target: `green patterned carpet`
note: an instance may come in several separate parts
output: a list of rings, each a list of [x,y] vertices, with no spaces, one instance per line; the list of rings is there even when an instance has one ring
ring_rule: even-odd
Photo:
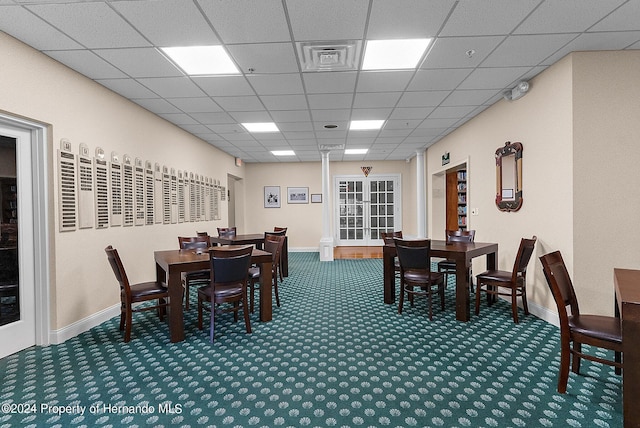
[[[229,313],[219,321],[215,344],[210,344],[206,331],[197,331],[195,307],[186,316],[186,341],[171,345],[167,327],[151,312],[135,314],[131,343],[124,344],[115,318],[63,344],[42,348],[33,348],[0,360],[0,427],[119,427],[123,426],[324,427],[622,427],[621,378],[609,367],[583,361],[580,377],[571,372],[567,395],[556,393],[559,358],[558,328],[529,315],[514,326],[507,303],[499,302],[490,308],[484,307],[468,324],[455,321],[453,286],[448,286],[445,312],[434,306],[434,319],[430,323],[422,300],[399,316],[396,305],[384,305],[382,295],[382,260],[338,260],[332,263],[319,263],[318,253],[290,253],[290,275],[280,287],[282,306],[274,309],[273,322],[261,323],[252,315],[253,334],[245,335],[242,321],[234,324]]]

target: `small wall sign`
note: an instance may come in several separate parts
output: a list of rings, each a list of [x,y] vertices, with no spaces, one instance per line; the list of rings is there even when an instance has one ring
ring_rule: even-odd
[[[443,166],[449,164],[450,160],[450,154],[449,152],[445,152],[442,156],[442,164]]]

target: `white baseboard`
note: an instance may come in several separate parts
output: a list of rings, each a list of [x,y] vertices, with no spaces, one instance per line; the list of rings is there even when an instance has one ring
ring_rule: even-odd
[[[49,344],[59,344],[84,332],[87,331],[120,314],[120,303],[119,303],[92,315],[60,329],[50,331],[49,337],[50,341]]]
[[[559,327],[559,318],[557,312],[548,309],[534,302],[528,301],[529,313],[547,322]],[[504,297],[499,297],[510,305],[512,304],[510,298]],[[521,303],[518,307],[522,308]]]

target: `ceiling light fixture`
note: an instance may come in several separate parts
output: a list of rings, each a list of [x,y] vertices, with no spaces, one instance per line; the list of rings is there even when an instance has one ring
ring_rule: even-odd
[[[275,156],[295,156],[295,152],[292,150],[274,150],[270,152]]]
[[[425,51],[433,39],[428,38],[426,39],[410,39],[388,40],[370,40],[366,42],[362,70],[383,70],[406,69],[416,68]]]
[[[279,130],[275,123],[271,122],[266,122],[262,123],[240,123],[248,131],[252,133],[271,132],[279,132]]]
[[[345,149],[344,154],[348,155],[355,154],[366,154],[368,151],[368,149],[364,148],[366,149]]]
[[[525,81],[520,81],[516,86],[516,87],[510,90],[503,92],[503,96],[506,100],[513,101],[518,99],[524,96],[528,91],[530,87],[529,83]]]
[[[218,46],[200,46],[178,47],[171,47],[161,48],[164,53],[180,68],[188,75],[203,75],[226,74],[239,74],[240,72],[223,47]]]
[[[381,129],[384,124],[385,120],[353,120],[350,124],[350,130],[376,130]]]

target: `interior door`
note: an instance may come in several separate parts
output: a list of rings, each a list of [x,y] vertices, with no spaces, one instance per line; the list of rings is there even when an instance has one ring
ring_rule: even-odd
[[[31,161],[31,135],[29,131],[0,125],[0,201],[0,345],[0,358],[31,346],[35,345],[35,293],[33,223],[33,201]]]
[[[380,237],[380,232],[401,230],[401,202],[400,175],[372,175],[368,177],[354,176],[337,176],[335,180],[336,211],[336,246],[380,246],[384,243]]]

